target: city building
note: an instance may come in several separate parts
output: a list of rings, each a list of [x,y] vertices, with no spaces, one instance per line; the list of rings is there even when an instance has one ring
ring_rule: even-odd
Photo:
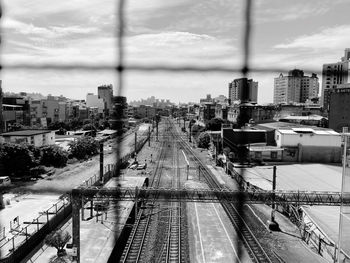
[[[156,108],[153,107],[149,105],[139,105],[141,106],[137,107],[134,108],[135,118],[141,119],[143,118],[147,118],[151,119],[155,117],[156,115]]]
[[[11,131],[13,127],[17,124],[19,124],[23,125],[23,106],[15,105],[2,104],[2,115],[3,127],[3,131]]]
[[[55,144],[55,133],[54,131],[44,130],[19,130],[21,131],[16,131],[4,133],[0,134],[0,138],[2,142],[23,143],[27,143],[38,147],[46,145],[51,145]]]
[[[311,76],[305,76],[303,71],[298,69],[290,70],[287,77],[281,73],[278,78],[274,78],[274,104],[303,103],[307,101],[318,96],[319,90],[319,81],[317,75],[313,73]]]
[[[285,118],[289,116],[304,116],[315,115],[319,115],[323,116],[323,111],[322,107],[318,104],[309,104],[303,103],[295,104],[297,103],[293,104],[280,104],[276,106],[276,113],[274,117],[275,120],[277,120]]]
[[[0,80],[0,132],[1,134],[4,130],[3,112],[2,100],[3,100],[2,84],[2,80]]]
[[[105,116],[109,116],[111,113],[113,109],[113,86],[111,83],[110,85],[106,85],[98,86],[98,96],[99,98],[104,100],[105,104],[105,110],[104,108],[105,114]]]
[[[199,120],[200,120],[206,123],[207,122],[214,118],[215,118],[215,108],[216,104],[214,103],[203,103],[205,104],[201,105],[199,113]]]
[[[128,125],[128,109],[127,98],[123,96],[114,96],[113,99],[113,104],[112,113],[109,121],[113,129],[117,130],[121,130],[123,127],[127,127]]]
[[[91,107],[97,107],[98,109],[98,113],[102,116],[103,116],[105,109],[105,103],[104,99],[98,97],[100,96],[96,95],[92,94],[94,93],[88,93],[86,97],[86,107],[90,108]]]
[[[247,111],[249,122],[253,123],[257,123],[269,121],[272,121],[276,112],[276,107],[272,105],[270,106],[266,106],[255,104],[250,103],[240,104],[242,105],[236,104],[232,105],[228,108],[227,119],[229,121],[235,123],[237,123],[237,119],[240,114],[243,106],[246,113]]]
[[[243,95],[245,94],[246,96],[247,101],[256,102],[257,102],[258,92],[258,82],[254,81],[251,79],[243,78],[239,78],[241,79],[235,79],[231,82],[229,84],[229,101],[231,105],[234,101],[240,101]],[[243,93],[244,89],[244,85],[248,86],[247,94]]]
[[[215,118],[221,118],[219,119],[227,120],[228,114],[228,107],[227,105],[219,104],[220,103],[216,104],[215,111]]]
[[[330,95],[332,91],[337,88],[342,84],[346,84],[350,83],[349,80],[350,70],[349,66],[350,58],[350,48],[346,48],[344,53],[344,57],[342,57],[340,62],[332,63],[328,63],[323,65],[322,74],[323,75],[322,80],[322,91],[321,102],[326,112],[329,112]]]
[[[200,100],[200,104],[211,103],[214,101],[212,97],[211,98],[211,94],[207,94],[206,97],[207,98],[201,98]]]
[[[224,95],[219,95],[219,96],[214,98],[214,100],[213,98],[214,102],[222,104],[228,104],[228,98]]]
[[[279,119],[280,122],[284,122],[300,124],[305,125],[321,127],[327,128],[328,126],[328,119],[322,116],[318,115],[297,116],[296,116],[295,115],[291,116],[287,116]]]
[[[343,127],[347,127],[350,128],[350,84],[343,84],[341,85],[337,85],[337,88],[333,89],[330,89],[329,98],[329,128],[333,129],[341,133]]]
[[[311,128],[297,127],[295,128],[290,128],[276,129],[275,134],[275,139],[277,147],[284,148],[282,160],[285,161],[311,162],[332,163],[341,161],[342,152],[341,149],[341,135],[333,130],[327,129],[317,129]]]

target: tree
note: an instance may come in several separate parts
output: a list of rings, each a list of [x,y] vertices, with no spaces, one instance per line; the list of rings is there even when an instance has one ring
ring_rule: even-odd
[[[82,129],[83,130],[85,131],[92,130],[96,131],[96,129],[94,125],[92,124],[85,124]]]
[[[40,162],[41,164],[46,166],[63,167],[67,164],[68,158],[68,153],[65,151],[60,147],[56,145],[49,145],[41,147],[42,155]]]
[[[218,118],[214,118],[210,120],[206,125],[207,130],[216,131],[220,131],[223,123],[224,121],[222,119]]]
[[[98,141],[97,141],[93,138],[89,136],[85,137],[82,137],[75,141],[69,143],[69,145],[72,156],[80,160],[85,159],[98,153],[99,145]]]
[[[25,144],[4,143],[0,145],[0,161],[2,164],[6,175],[17,177],[23,177],[28,175],[31,168],[37,165],[33,152],[30,151],[29,147]]]
[[[200,134],[198,140],[198,146],[199,148],[203,148],[208,149],[210,144],[210,135],[206,132],[204,132]]]
[[[66,231],[59,230],[52,232],[46,236],[44,241],[47,246],[53,247],[57,249],[57,256],[65,256],[66,254],[64,247],[69,241],[71,239],[71,235]]]

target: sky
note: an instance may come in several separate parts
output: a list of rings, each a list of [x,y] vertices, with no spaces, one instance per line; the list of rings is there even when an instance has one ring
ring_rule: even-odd
[[[3,14],[0,22],[2,37],[0,58],[3,69],[0,73],[3,92],[39,92],[43,94],[61,95],[75,99],[85,99],[87,93],[97,93],[97,86],[105,84],[113,84],[115,94],[119,93],[117,74],[112,70],[63,70],[43,69],[39,70],[17,69],[7,69],[6,65],[31,64],[40,64],[112,66],[116,64],[118,59],[117,39],[118,25],[117,1],[109,0],[2,0]],[[126,0],[125,17],[124,61],[128,65],[215,66],[238,68],[243,64],[243,44],[245,0]],[[339,62],[344,53],[344,49],[350,47],[350,21],[347,14],[350,9],[350,0],[252,0],[252,25],[249,63],[252,68],[265,69],[278,69],[273,72],[250,72],[248,77],[259,82],[258,95],[258,102],[262,104],[273,102],[273,79],[279,75],[295,68],[305,70],[307,75],[312,72],[321,73],[323,63]],[[242,77],[237,71],[231,73],[209,72],[196,73],[190,72],[165,72],[125,71],[122,93],[130,101],[153,96],[175,102],[197,101],[209,94],[215,97],[221,94],[228,96],[228,83],[234,79]]]

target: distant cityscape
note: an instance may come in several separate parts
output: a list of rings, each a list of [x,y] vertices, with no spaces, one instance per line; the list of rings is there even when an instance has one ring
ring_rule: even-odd
[[[350,117],[347,113],[350,97],[349,67],[350,57],[350,49],[346,47],[344,55],[339,62],[332,63],[323,65],[321,95],[319,96],[320,86],[318,77],[314,72],[309,76],[304,74],[302,69],[291,69],[287,75],[279,74],[274,80],[274,96],[273,103],[261,106],[257,102],[259,89],[257,80],[241,78],[228,81],[227,96],[221,95],[214,97],[210,94],[196,102],[176,104],[167,99],[159,99],[154,96],[144,99],[127,102],[127,97],[113,96],[113,84],[97,86],[97,93],[87,93],[84,100],[75,100],[62,96],[44,95],[37,93],[21,92],[17,94],[8,92],[1,95],[1,132],[8,132],[25,127],[38,129],[47,127],[51,124],[59,122],[63,123],[75,120],[82,122],[92,120],[100,123],[108,121],[111,128],[120,129],[127,126],[128,119],[135,119],[154,118],[157,114],[166,116],[175,115],[188,115],[197,118],[205,123],[216,117],[231,123],[236,123],[242,104],[249,108],[249,121],[255,123],[279,120],[328,127],[337,131],[350,126]]]

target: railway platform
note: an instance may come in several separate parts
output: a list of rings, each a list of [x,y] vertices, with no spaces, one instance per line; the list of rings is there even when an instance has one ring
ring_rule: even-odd
[[[121,201],[123,202],[110,203],[107,210],[104,212],[98,212],[94,210],[91,218],[90,213],[89,201],[85,206],[84,221],[80,216],[80,233],[81,243],[80,252],[81,258],[80,262],[86,262],[103,263],[107,262],[112,253],[115,246],[116,240],[120,235],[133,209],[134,202],[130,201]],[[126,175],[119,178],[113,178],[104,186],[109,187],[114,187],[118,185],[122,187],[140,187],[144,184],[146,177],[133,177]],[[39,250],[34,254],[27,258],[24,262],[46,263],[55,258],[56,253],[56,249],[47,246],[43,244]],[[61,229],[67,231],[72,235],[72,219],[62,226]],[[73,253],[72,249],[65,248],[69,257]]]
[[[289,219],[280,213],[276,213],[275,216],[276,220],[279,224],[281,231],[277,232],[273,232],[269,230],[267,221],[270,219],[271,211],[271,207],[259,204],[249,205],[244,205],[245,218],[255,218],[260,221],[262,228],[254,232],[259,233],[258,237],[260,244],[264,243],[281,262],[329,262],[324,258],[316,253],[318,252],[311,250],[303,240],[299,230]],[[206,151],[201,151],[197,149],[194,149],[198,157],[199,157],[207,163],[207,167],[223,186],[233,190],[237,190],[237,183],[227,174],[223,168],[215,165],[215,162]],[[203,223],[203,227],[201,228],[201,232],[206,232],[211,231],[212,225]],[[203,221],[206,216],[207,218],[206,210],[203,210],[203,212],[198,214],[198,218]],[[199,258],[203,255],[197,252],[196,257]],[[227,262],[223,260],[216,260],[215,262]],[[271,170],[264,170],[267,173],[272,173]],[[196,210],[200,211],[199,206]],[[201,249],[196,248],[199,252]],[[207,262],[210,262],[209,257]],[[208,242],[212,242],[209,239]],[[215,259],[214,254],[212,255]]]

